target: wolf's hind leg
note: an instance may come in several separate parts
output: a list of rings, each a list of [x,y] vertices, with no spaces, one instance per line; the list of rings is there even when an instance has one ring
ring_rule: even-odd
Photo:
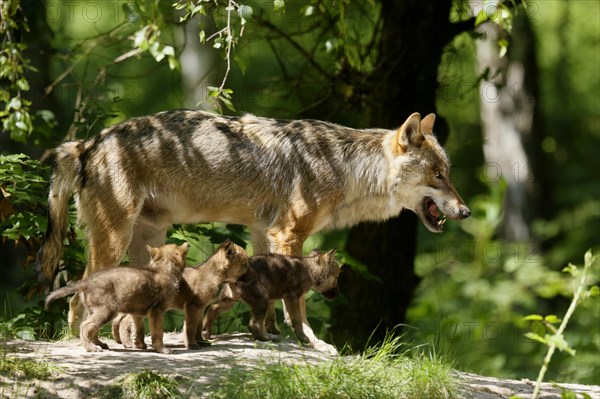
[[[114,313],[107,309],[96,309],[88,318],[88,319],[81,323],[80,332],[82,346],[89,352],[101,351],[104,349],[108,349],[108,345],[99,340],[98,335],[99,329],[105,324],[111,320],[115,315]]]

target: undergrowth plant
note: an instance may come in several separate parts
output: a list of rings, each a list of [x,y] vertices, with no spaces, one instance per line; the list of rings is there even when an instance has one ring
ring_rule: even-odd
[[[112,385],[100,393],[100,397],[107,398],[138,399],[151,399],[178,398],[181,396],[179,390],[179,383],[174,379],[155,373],[150,370],[145,370],[141,372],[129,374],[122,379],[119,384]]]
[[[541,386],[550,363],[556,349],[566,352],[575,357],[576,352],[567,341],[564,336],[564,332],[571,317],[580,303],[588,297],[598,296],[600,292],[599,287],[595,285],[588,288],[587,280],[596,259],[592,254],[591,250],[588,250],[584,257],[584,267],[580,271],[577,266],[570,264],[562,270],[569,273],[575,278],[580,277],[579,281],[574,292],[573,298],[562,320],[555,315],[542,316],[537,314],[527,315],[523,321],[530,321],[542,324],[547,332],[543,337],[535,332],[529,332],[525,334],[526,337],[546,345],[548,349],[539,372],[531,399],[537,399],[540,393]],[[574,397],[567,391],[563,391],[562,397]],[[554,326],[559,323],[558,329]],[[513,399],[518,399],[518,397],[513,397]],[[585,398],[587,394],[583,394]]]
[[[394,337],[390,335],[378,346],[369,348],[360,355],[339,357],[316,364],[290,364],[284,363],[270,364],[260,363],[251,370],[238,367],[233,367],[211,386],[212,397],[245,399],[266,398],[274,399],[303,398],[370,398],[374,399],[411,398],[456,398],[458,383],[452,375],[450,366],[442,362],[434,356],[422,354],[411,355],[401,349],[401,337]]]

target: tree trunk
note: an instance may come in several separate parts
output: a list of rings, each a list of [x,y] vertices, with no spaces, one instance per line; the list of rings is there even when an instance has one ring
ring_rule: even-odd
[[[480,90],[481,119],[484,138],[484,155],[488,170],[494,171],[494,178],[502,176],[507,184],[503,207],[504,217],[499,233],[501,237],[509,241],[527,241],[531,239],[530,224],[533,219],[547,213],[533,204],[547,202],[535,200],[548,186],[542,181],[538,180],[538,176],[543,176],[543,154],[539,145],[542,140],[539,126],[535,125],[537,90],[537,70],[534,34],[526,14],[521,12],[515,16],[511,42],[506,56],[500,57],[498,49],[498,40],[507,35],[494,23],[485,23],[478,28],[485,34],[485,39],[477,41],[477,56],[481,72],[488,68],[490,72],[488,79],[482,80]],[[478,6],[474,3],[475,12]]]
[[[381,14],[383,30],[378,55],[380,67],[372,77],[370,99],[374,105],[370,110],[370,125],[386,128],[398,128],[412,112],[419,112],[423,115],[435,111],[436,93],[438,86],[437,74],[444,47],[456,34],[456,27],[448,20],[452,1],[416,0],[399,1],[383,0]],[[337,343],[350,342],[354,348],[361,349],[373,333],[371,343],[381,340],[385,333],[404,322],[406,313],[420,280],[414,272],[417,218],[412,212],[404,211],[400,216],[380,224],[361,224],[351,229],[346,246],[348,253],[367,266],[370,272],[380,277],[381,281],[366,280],[355,273],[343,273],[340,278],[341,288],[347,298],[347,303],[338,307],[334,314],[338,315],[332,327],[333,338]],[[445,141],[448,132],[446,121],[438,116],[436,123],[436,133],[441,142]]]

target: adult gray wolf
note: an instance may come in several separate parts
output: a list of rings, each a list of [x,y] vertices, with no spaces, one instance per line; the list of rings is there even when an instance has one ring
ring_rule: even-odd
[[[65,287],[56,290],[47,296],[45,303],[46,308],[55,299],[79,292],[90,315],[80,326],[80,335],[82,344],[88,352],[101,351],[109,347],[98,339],[98,330],[105,324],[117,316],[118,312],[129,313],[141,316],[148,315],[149,319],[153,347],[158,353],[170,354],[170,350],[163,345],[163,316],[179,289],[188,249],[188,243],[179,246],[171,244],[155,248],[147,247],[151,258],[149,266],[145,268],[119,267],[101,270],[92,274],[88,277]]]
[[[247,115],[240,117],[224,117],[201,111],[175,110],[132,119],[105,129],[98,135],[87,140],[66,142],[56,149],[56,162],[50,183],[48,227],[44,243],[38,256],[42,279],[51,281],[58,269],[67,228],[68,200],[74,192],[79,221],[85,226],[89,253],[85,276],[104,267],[117,266],[127,250],[131,265],[144,265],[149,260],[145,245],[158,245],[164,242],[167,229],[174,223],[192,223],[216,221],[246,225],[251,232],[255,253],[277,252],[286,255],[301,255],[302,244],[309,235],[324,229],[339,229],[365,221],[382,221],[397,215],[405,208],[415,212],[430,231],[441,232],[444,220],[442,213],[453,219],[465,219],[471,213],[449,180],[449,160],[433,133],[435,114],[422,118],[414,112],[398,130],[355,129],[316,120],[278,120]],[[77,294],[70,302],[69,322],[75,327],[83,312]],[[301,300],[304,331],[312,342],[319,342],[306,322],[305,307]]]
[[[209,307],[204,320],[203,338],[210,338],[211,328],[216,317],[221,313],[231,308],[236,300],[242,299],[251,306],[251,317],[248,327],[255,339],[263,341],[280,339],[265,329],[265,320],[270,301],[283,298],[286,310],[289,314],[292,327],[299,341],[304,344],[312,345],[308,337],[304,334],[299,299],[312,288],[321,293],[330,300],[339,294],[338,281],[341,266],[335,259],[335,249],[322,254],[315,250],[307,257],[291,256],[286,256],[278,254],[258,255],[250,257],[248,274],[229,286],[231,294],[225,294],[228,290],[224,289],[219,297],[219,301]]]

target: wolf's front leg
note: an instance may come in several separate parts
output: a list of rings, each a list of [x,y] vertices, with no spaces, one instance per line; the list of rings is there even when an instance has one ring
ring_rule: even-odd
[[[74,336],[79,337],[80,335],[80,328],[81,324],[84,320],[85,312],[85,308],[82,302],[81,293],[77,292],[71,299],[69,303],[68,324]]]
[[[203,309],[195,305],[186,305],[184,308],[185,317],[184,328],[184,342],[186,349],[199,349],[200,347],[197,343],[196,338],[198,330],[202,330],[202,322],[201,318]]]
[[[148,314],[151,336],[152,344],[157,353],[170,354],[171,350],[164,346],[163,339],[163,323],[164,311],[157,309],[151,309]]]
[[[290,323],[299,341],[303,344],[307,345],[311,344],[311,341],[304,331],[303,326],[301,313],[300,311],[299,298],[294,296],[286,296],[283,300],[288,314],[290,319]]]

